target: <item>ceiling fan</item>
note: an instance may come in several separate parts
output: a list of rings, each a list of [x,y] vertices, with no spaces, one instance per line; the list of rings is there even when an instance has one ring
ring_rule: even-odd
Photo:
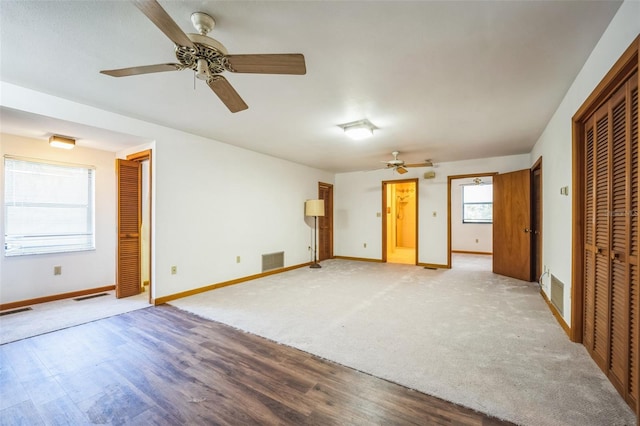
[[[103,74],[115,77],[121,77],[151,73],[191,69],[195,71],[198,79],[205,80],[207,84],[232,113],[248,109],[247,105],[227,80],[221,74],[225,71],[237,73],[284,74],[306,75],[305,60],[303,54],[253,54],[229,55],[226,49],[221,43],[206,35],[213,29],[215,22],[211,16],[202,12],[196,12],[191,15],[191,20],[198,34],[185,34],[156,0],[132,0],[135,6],[163,32],[175,45],[175,53],[179,63],[170,63],[140,66],[118,69],[99,71]]]
[[[471,182],[458,184],[460,185],[458,186],[468,186],[475,185],[473,186],[486,185],[492,185],[492,180],[490,177],[488,180],[484,180],[480,177],[474,177]]]
[[[433,167],[433,163],[432,160],[425,160],[423,163],[407,164],[402,160],[398,159],[399,151],[395,151],[391,153],[394,158],[388,161],[383,161],[386,165],[387,170],[391,168],[400,174],[404,174],[408,172],[407,168],[420,167]]]

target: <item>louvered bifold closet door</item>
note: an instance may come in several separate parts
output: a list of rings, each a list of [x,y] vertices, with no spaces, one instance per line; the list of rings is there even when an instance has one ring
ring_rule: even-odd
[[[595,194],[595,246],[594,250],[595,262],[593,294],[594,311],[593,350],[592,356],[602,369],[606,369],[609,335],[609,268],[610,206],[610,155],[610,148],[608,136],[608,111],[605,109],[597,112],[594,118],[595,130]]]
[[[630,256],[628,250],[630,246],[631,200],[631,193],[630,189],[632,170],[631,159],[631,145],[626,126],[628,122],[626,118],[627,108],[625,91],[616,94],[610,102],[608,136],[612,152],[611,175],[612,182],[611,201],[611,234],[610,257],[611,261],[610,296],[610,324],[609,349],[607,362],[609,378],[621,392],[626,386],[628,371],[629,347],[629,294]]]
[[[639,238],[638,196],[639,192],[638,159],[638,103],[637,74],[631,78],[585,122],[585,189],[584,314],[584,329],[583,342],[593,358],[629,404],[635,407],[636,396],[635,377],[638,366],[638,332],[636,322],[638,310],[639,257],[640,253]]]
[[[140,294],[141,282],[140,230],[141,222],[141,163],[117,159],[118,211],[118,251],[116,285],[116,297],[120,298]]]
[[[637,73],[631,79],[628,89],[629,117],[629,127],[631,151],[631,167],[632,171],[630,195],[631,199],[630,260],[629,297],[629,324],[630,328],[629,339],[629,365],[627,389],[627,400],[632,406],[638,403],[638,371],[640,359],[639,354],[640,342],[638,324],[638,317],[640,313],[640,209],[639,146],[639,110],[638,77]],[[635,413],[640,416],[639,412]]]

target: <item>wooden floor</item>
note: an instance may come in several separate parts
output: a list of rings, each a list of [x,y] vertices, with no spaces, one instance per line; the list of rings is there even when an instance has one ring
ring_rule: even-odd
[[[148,308],[0,346],[0,424],[44,424],[71,425],[94,424],[156,424],[160,425],[199,424],[268,425],[272,424],[313,425],[349,424],[494,425],[508,424],[475,412],[308,354],[165,305]]]

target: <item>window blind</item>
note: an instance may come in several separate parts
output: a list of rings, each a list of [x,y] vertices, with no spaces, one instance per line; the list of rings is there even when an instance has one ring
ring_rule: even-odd
[[[95,249],[94,212],[95,168],[91,166],[73,165],[6,156],[4,160],[5,181],[4,196],[5,237],[4,246],[4,256],[13,256],[78,251]]]

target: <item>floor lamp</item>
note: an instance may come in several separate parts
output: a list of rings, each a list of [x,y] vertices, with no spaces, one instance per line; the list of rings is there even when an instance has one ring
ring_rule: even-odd
[[[314,259],[313,264],[310,265],[310,268],[321,268],[321,265],[317,261],[317,216],[325,216],[324,207],[324,200],[307,200],[305,203],[305,216],[314,216],[314,234],[313,249]]]

